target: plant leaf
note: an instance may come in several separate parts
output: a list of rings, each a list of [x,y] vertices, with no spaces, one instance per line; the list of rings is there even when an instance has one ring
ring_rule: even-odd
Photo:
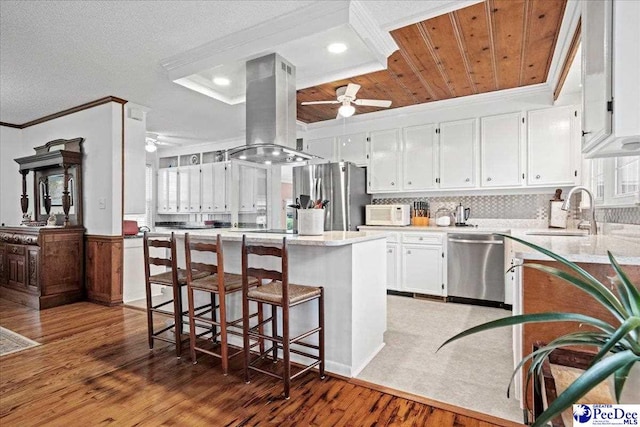
[[[616,273],[620,280],[621,284],[625,289],[629,299],[629,303],[631,312],[634,316],[640,316],[640,293],[632,283],[626,274],[615,259],[613,255],[610,251],[607,251],[608,256],[611,264]]]
[[[590,366],[592,366],[605,356],[618,342],[626,338],[627,334],[640,326],[640,317],[630,317],[610,336],[607,342],[600,350],[591,363]],[[640,354],[640,349],[637,344],[633,340],[629,340],[632,352]]]
[[[616,400],[619,404],[619,402],[624,385],[627,379],[628,375],[630,371],[634,365],[634,362],[632,362],[615,371],[614,376],[614,381]]]
[[[577,401],[590,390],[609,376],[625,366],[640,361],[640,357],[629,350],[612,355],[602,360],[587,370],[550,404],[548,408],[535,420],[533,427],[543,426],[548,421],[554,418],[565,409]]]
[[[592,275],[578,265],[555,253],[542,247],[510,235],[499,233],[496,234],[510,239],[532,248],[541,253],[557,261],[566,266],[590,283],[597,289],[610,301],[617,301],[619,306],[617,307],[624,309],[616,297],[610,289],[601,283]]]
[[[629,314],[622,303],[611,293],[604,293],[592,284],[584,281],[577,277],[557,268],[533,263],[525,263],[523,266],[539,270],[557,277],[572,284],[590,295],[606,308],[622,323]]]
[[[581,314],[575,313],[548,312],[542,313],[533,313],[521,315],[510,316],[485,323],[468,329],[447,340],[439,346],[436,352],[446,345],[454,341],[469,335],[488,330],[506,326],[512,326],[517,324],[536,323],[554,321],[572,321],[586,323],[611,334],[616,330],[611,325],[599,319]]]

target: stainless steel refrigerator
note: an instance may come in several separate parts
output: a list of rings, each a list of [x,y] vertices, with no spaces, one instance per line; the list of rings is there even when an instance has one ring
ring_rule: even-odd
[[[349,162],[339,162],[293,167],[293,197],[298,198],[302,195],[309,195],[312,200],[329,200],[325,217],[325,231],[357,231],[357,227],[365,223],[365,206],[370,203],[371,196],[366,193],[366,169]],[[294,218],[294,229],[297,230],[297,222]]]

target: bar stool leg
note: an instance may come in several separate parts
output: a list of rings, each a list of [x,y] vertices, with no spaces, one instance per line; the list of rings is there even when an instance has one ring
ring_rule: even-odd
[[[226,322],[227,318],[226,313],[226,296],[224,297],[221,295],[219,307],[220,307],[220,318],[221,344],[221,355],[222,367],[223,375],[227,376],[228,370],[228,357],[227,334],[227,327]]]
[[[182,319],[182,304],[181,291],[179,286],[173,286],[174,306],[174,333],[175,341],[176,355],[179,359],[181,356],[181,351]]]
[[[213,322],[216,322],[217,317],[216,310],[216,294],[214,293],[210,293],[211,307],[212,312],[211,313],[211,318]],[[211,326],[212,339],[212,343],[216,344],[215,343],[217,340],[216,336],[217,332],[217,326],[213,324]]]
[[[319,369],[319,375],[321,379],[325,378],[324,368],[325,370],[325,339],[324,316],[324,288],[320,286],[319,311],[319,325],[320,329],[319,334],[319,356],[320,360]]]
[[[194,308],[194,291],[191,287],[187,287],[187,291],[189,314],[189,326],[190,348],[190,354],[193,365],[197,363],[195,347],[196,345],[195,315]]]
[[[151,284],[147,281],[145,282],[146,288],[147,314],[148,332],[148,339],[149,349],[152,350],[154,346],[153,333],[153,320],[151,308],[152,307],[151,288]]]
[[[277,308],[276,306],[272,304],[271,306],[272,328],[272,337],[276,338],[277,334]],[[272,353],[273,363],[277,363],[278,358],[277,357],[278,352],[277,343],[274,341],[272,341],[272,346],[273,348]]]
[[[244,361],[244,365],[245,383],[250,383],[249,368],[250,359],[249,336],[249,302],[245,295],[243,295],[242,302],[243,328],[243,339]]]
[[[284,397],[288,400],[290,396],[291,371],[290,360],[290,347],[289,324],[289,311],[286,305],[282,307],[283,319],[282,323],[283,335],[283,354],[284,370],[283,374],[284,380]]]
[[[262,303],[257,303],[258,305],[258,323],[259,325],[258,330],[260,335],[264,335],[264,327],[262,324],[263,320],[264,322],[264,317],[263,308],[264,304]],[[260,354],[264,353],[265,349],[265,341],[263,338],[259,338],[259,348]]]

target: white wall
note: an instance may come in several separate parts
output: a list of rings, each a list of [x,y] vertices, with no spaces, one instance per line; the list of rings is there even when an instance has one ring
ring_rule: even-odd
[[[33,148],[55,139],[67,139],[84,136],[83,186],[84,224],[88,234],[107,235],[121,235],[122,213],[122,105],[112,102],[22,129],[22,144],[10,144],[5,148],[5,128],[2,126],[2,161],[3,167],[0,172],[2,195],[8,194],[10,198],[18,195],[15,205],[15,213],[5,215],[5,210],[10,213],[12,206],[2,207],[2,221],[8,224],[17,224],[20,220],[20,212],[19,197],[21,189],[18,184],[19,176],[17,165],[11,170],[5,170],[4,166],[7,162],[4,157],[13,158],[34,154]],[[98,208],[100,199],[104,199],[105,209]],[[31,184],[28,193],[32,192]]]
[[[21,177],[18,164],[13,159],[34,154],[34,151],[29,147],[22,145],[22,130],[3,126],[0,126],[0,224],[11,225],[20,225],[21,217],[20,197],[22,192],[21,189]],[[32,189],[32,180],[28,184],[28,189]],[[30,199],[30,210],[33,210],[33,203]]]
[[[146,108],[128,102],[125,106],[125,112],[124,169],[124,214],[144,214],[146,202],[145,197],[145,184],[146,176],[145,172],[146,160],[145,140],[146,134]]]

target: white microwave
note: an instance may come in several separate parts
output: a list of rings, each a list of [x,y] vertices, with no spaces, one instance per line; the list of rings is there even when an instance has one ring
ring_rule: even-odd
[[[387,226],[405,226],[410,224],[410,205],[393,204],[395,205],[366,205],[366,214],[365,221],[366,225]]]

